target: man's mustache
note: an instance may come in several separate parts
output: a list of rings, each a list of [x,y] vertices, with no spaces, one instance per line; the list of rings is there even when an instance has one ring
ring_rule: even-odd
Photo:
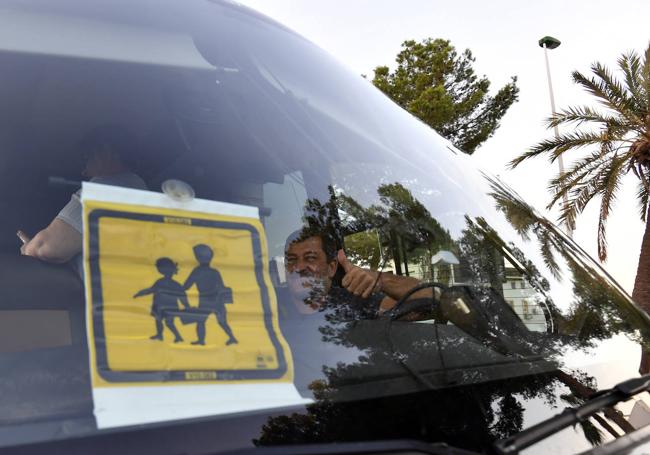
[[[292,277],[313,277],[318,276],[318,274],[312,271],[305,269],[305,270],[289,272],[287,276]]]
[[[326,278],[319,274],[308,271],[303,271],[299,272],[292,272],[287,275],[288,282],[294,286],[298,285],[306,291],[319,293],[324,291],[326,284],[325,285]]]
[[[300,272],[292,272],[287,275],[288,280],[296,282],[297,281],[301,281],[301,282],[313,285],[317,284],[323,281],[324,277],[319,274],[313,272],[307,271],[302,271]]]

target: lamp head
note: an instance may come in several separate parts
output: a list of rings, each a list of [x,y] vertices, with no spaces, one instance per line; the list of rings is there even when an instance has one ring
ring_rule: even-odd
[[[560,46],[561,42],[557,39],[553,37],[549,36],[545,36],[538,41],[538,43],[540,47],[550,49],[554,49]]]

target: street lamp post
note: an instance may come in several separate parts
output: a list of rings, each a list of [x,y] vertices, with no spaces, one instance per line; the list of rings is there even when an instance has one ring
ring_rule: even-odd
[[[548,49],[554,49],[560,46],[561,42],[556,38],[549,36],[545,36],[538,41],[539,46],[543,48],[544,50],[547,77],[550,99],[552,113],[553,117],[556,113],[556,109],[553,90],[548,55]],[[565,174],[563,159],[562,155],[558,155],[558,160],[560,175],[561,176]],[[565,226],[565,230],[568,236],[572,239],[573,229],[568,223]],[[554,132],[556,139],[559,138],[559,131],[557,126],[554,126]],[[564,193],[563,200],[564,206],[566,207],[568,203],[567,195]]]

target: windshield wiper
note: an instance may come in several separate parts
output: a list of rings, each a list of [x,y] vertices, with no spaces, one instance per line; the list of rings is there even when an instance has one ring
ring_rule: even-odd
[[[556,433],[565,428],[576,424],[604,409],[615,405],[645,391],[650,390],[650,374],[640,377],[627,380],[618,384],[612,388],[596,392],[590,399],[580,406],[565,409],[563,412],[522,431],[513,436],[496,442],[493,447],[496,454],[515,454],[545,438]]]

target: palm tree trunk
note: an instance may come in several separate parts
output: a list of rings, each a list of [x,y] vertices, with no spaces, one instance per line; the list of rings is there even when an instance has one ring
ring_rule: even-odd
[[[643,237],[635,281],[632,296],[633,300],[650,315],[650,204],[646,216],[645,232]],[[640,363],[639,368],[639,372],[641,375],[650,373],[650,351],[646,346],[642,346]]]
[[[650,206],[649,206],[646,218],[645,230],[642,242],[637,271],[632,296],[635,302],[648,313],[650,314]]]

